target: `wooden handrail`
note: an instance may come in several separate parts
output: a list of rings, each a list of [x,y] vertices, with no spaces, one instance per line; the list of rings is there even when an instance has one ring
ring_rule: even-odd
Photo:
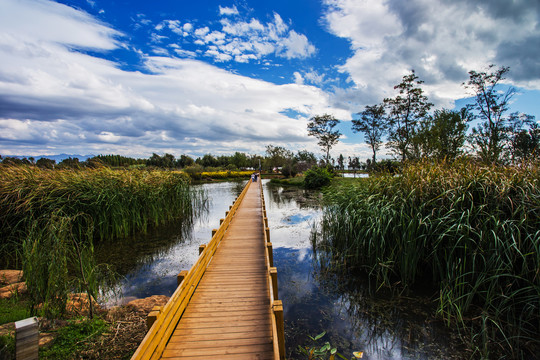
[[[160,358],[168,341],[175,329],[176,325],[180,319],[204,273],[236,212],[247,192],[252,181],[248,181],[242,192],[233,205],[222,223],[200,255],[197,261],[189,271],[168,302],[163,308],[161,313],[151,327],[131,359],[134,360],[145,359],[156,359]]]
[[[269,293],[269,309],[271,317],[272,327],[272,332],[274,355],[274,360],[285,360],[285,354],[284,329],[283,318],[283,312],[281,302],[277,298],[277,277],[276,268],[273,267],[273,254],[269,253],[272,251],[272,246],[270,242],[269,234],[268,221],[266,211],[262,184],[261,180],[259,184],[262,202],[261,210],[262,216],[265,247],[265,260],[267,271],[267,278]],[[276,317],[275,306],[280,307],[281,314]],[[272,278],[272,273],[276,277]]]

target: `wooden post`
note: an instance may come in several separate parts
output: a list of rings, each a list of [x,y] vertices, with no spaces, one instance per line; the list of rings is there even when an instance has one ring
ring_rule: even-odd
[[[229,207],[229,212],[231,210],[233,206],[231,204]]]
[[[221,220],[220,218],[220,226],[224,221],[223,217]]]
[[[37,316],[15,322],[16,338],[16,360],[38,360],[39,338],[38,333],[39,333]]]
[[[277,268],[275,267],[270,267],[269,272],[271,277],[272,283],[274,301],[278,299],[278,289],[277,272]]]
[[[200,256],[206,247],[206,244],[203,244],[199,246],[199,254]]]
[[[266,238],[267,242],[270,242],[270,232],[269,227],[267,227],[265,228],[266,234]]]
[[[188,271],[186,270],[182,270],[177,276],[177,286],[179,286],[182,282],[184,279],[186,275],[187,277]]]
[[[272,308],[275,317],[277,330],[279,350],[280,354],[279,353],[279,358],[285,360],[285,340],[284,327],[283,306],[281,300],[274,300]]]
[[[268,228],[268,219],[265,215],[263,218],[264,226],[266,228]]]
[[[162,308],[161,306],[154,306],[150,312],[147,317],[147,322],[146,320],[147,326],[147,330],[149,330],[152,326],[159,316],[161,312]]]
[[[214,236],[217,232],[219,230],[215,229],[212,229],[212,237],[214,237]]]
[[[268,249],[269,265],[271,267],[273,267],[273,249],[272,244],[273,243],[269,242],[266,244]]]
[[[228,216],[230,211],[226,211],[225,214],[226,218]]]

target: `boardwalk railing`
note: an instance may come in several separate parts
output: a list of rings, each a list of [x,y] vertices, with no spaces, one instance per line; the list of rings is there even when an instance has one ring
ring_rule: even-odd
[[[262,184],[260,181],[259,183],[262,201],[262,214],[264,234],[265,244],[265,261],[267,269],[269,289],[269,293],[272,327],[272,334],[275,359],[285,359],[284,319],[282,301],[278,299],[277,268],[273,267],[273,251],[272,244],[270,241],[270,235],[263,192]]]
[[[230,208],[217,231],[213,229],[211,241],[205,246],[200,247],[200,255],[197,261],[189,271],[179,274],[179,285],[165,306],[152,312],[150,316],[154,321],[145,337],[132,357],[132,360],[145,359],[160,359],[163,352],[192,296],[205,272],[235,214],[243,200],[252,182],[249,180],[242,192]],[[271,312],[274,359],[285,359],[283,308],[277,292],[277,272],[273,265],[272,245],[270,242],[268,225],[261,181],[258,181],[262,199],[262,216],[265,245],[265,261],[268,275],[267,279],[269,287],[269,310]]]

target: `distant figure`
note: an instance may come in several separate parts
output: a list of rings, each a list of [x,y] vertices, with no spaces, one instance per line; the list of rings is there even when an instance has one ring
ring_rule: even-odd
[[[251,181],[254,182],[255,182],[256,176],[255,178],[255,174],[252,174],[251,177]]]

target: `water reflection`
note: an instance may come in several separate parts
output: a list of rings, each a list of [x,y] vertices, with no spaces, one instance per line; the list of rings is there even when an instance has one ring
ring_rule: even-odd
[[[153,295],[171,295],[176,287],[176,276],[179,271],[191,268],[198,258],[198,246],[208,242],[211,237],[211,229],[219,227],[219,219],[225,217],[225,212],[242,190],[246,181],[233,182],[195,185],[194,191],[204,191],[208,197],[208,201],[202,208],[195,212],[194,218],[189,221],[171,223],[125,239],[100,244],[96,248],[96,257],[98,261],[112,264],[123,278],[116,287],[116,297],[108,300],[108,304],[112,304]]]
[[[448,344],[452,338],[446,328],[431,320],[432,304],[427,298],[397,298],[379,293],[373,295],[369,290],[369,285],[357,276],[339,277],[327,271],[320,257],[313,253],[310,234],[313,228],[321,219],[320,196],[316,193],[296,188],[274,185],[265,180],[263,184],[271,239],[274,249],[274,263],[278,270],[279,297],[283,300],[286,332],[287,357],[291,359],[301,358],[295,351],[298,345],[309,343],[308,338],[324,331],[328,333],[322,341],[329,341],[348,357],[355,351],[364,351],[364,359],[428,359],[460,357],[456,351],[457,346]],[[212,228],[216,228],[235,198],[243,190],[244,181],[198,185],[199,189],[207,191],[209,200],[207,211],[196,218],[189,224],[172,224],[129,239],[101,246],[98,252],[100,260],[115,264],[124,278],[117,286],[121,294],[128,299],[153,295],[171,295],[176,287],[176,274],[183,269],[189,269],[198,258],[198,246],[209,241]]]

